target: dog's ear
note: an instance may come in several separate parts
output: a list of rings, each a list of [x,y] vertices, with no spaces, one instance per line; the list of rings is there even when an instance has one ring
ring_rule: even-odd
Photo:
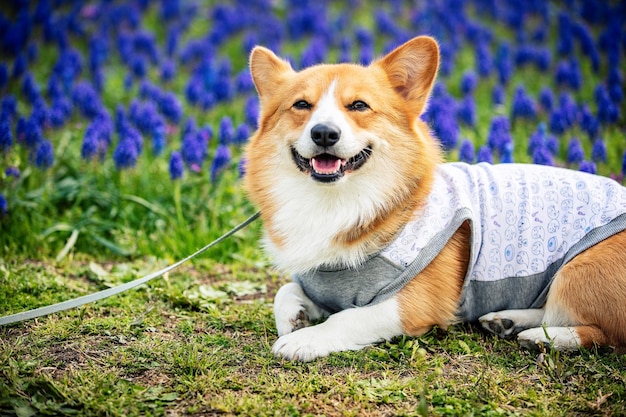
[[[419,36],[400,46],[373,64],[381,67],[385,72],[394,89],[406,100],[412,103],[420,114],[423,110],[435,79],[439,64],[439,48],[437,43],[433,38],[426,36]]]
[[[277,56],[270,50],[260,46],[255,46],[251,52],[249,62],[251,75],[256,88],[261,100],[262,100],[269,94],[274,91],[280,90],[280,85],[286,75],[293,72],[290,64]]]

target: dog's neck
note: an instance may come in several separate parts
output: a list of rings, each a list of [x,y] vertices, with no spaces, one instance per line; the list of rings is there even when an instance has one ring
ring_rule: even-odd
[[[432,185],[432,179],[421,179],[394,189],[383,183],[385,179],[381,178],[381,184],[365,183],[335,184],[331,186],[315,184],[307,177],[287,178],[275,185],[276,209],[272,216],[263,216],[266,227],[265,246],[278,269],[291,273],[302,273],[322,267],[348,268],[357,266],[386,246],[412,218],[416,210],[424,203]]]

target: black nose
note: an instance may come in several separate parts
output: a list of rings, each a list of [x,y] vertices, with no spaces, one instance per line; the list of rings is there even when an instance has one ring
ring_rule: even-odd
[[[323,147],[328,147],[332,146],[339,141],[341,135],[341,131],[339,127],[332,123],[319,123],[314,126],[311,130],[311,138],[316,145]]]

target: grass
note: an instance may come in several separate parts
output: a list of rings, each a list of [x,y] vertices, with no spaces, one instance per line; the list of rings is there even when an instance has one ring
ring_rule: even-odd
[[[399,338],[359,352],[338,353],[311,363],[291,363],[273,357],[270,348],[276,336],[270,304],[275,291],[287,278],[252,268],[220,264],[206,257],[138,289],[82,308],[0,329],[0,414],[24,416],[60,414],[128,416],[137,415],[390,415],[617,415],[626,413],[626,357],[607,351],[585,351],[570,353],[521,351],[515,342],[498,339],[466,324],[445,330],[435,329],[421,338]],[[163,262],[149,259],[120,264],[109,262],[100,265],[86,258],[57,263],[14,260],[3,263],[0,281],[5,299],[0,300],[3,314],[80,295],[123,282],[163,266]]]
[[[468,324],[433,330],[421,338],[400,338],[361,351],[334,354],[311,363],[294,363],[274,358],[270,351],[276,335],[271,303],[278,287],[290,279],[274,273],[258,247],[261,224],[257,222],[192,262],[148,284],[112,298],[44,318],[0,328],[0,416],[69,415],[168,415],[350,416],[503,415],[557,416],[566,415],[626,415],[626,358],[608,350],[567,353],[522,351],[514,341],[500,340]],[[233,161],[215,183],[210,181],[206,164],[200,173],[187,172],[180,181],[169,180],[168,156],[179,147],[183,122],[171,128],[165,153],[159,157],[145,150],[134,169],[116,170],[109,151],[104,161],[83,161],[79,153],[87,121],[76,112],[64,128],[44,132],[55,148],[55,165],[45,172],[30,165],[28,152],[20,145],[0,155],[0,191],[8,199],[9,213],[0,217],[0,315],[10,314],[98,291],[148,274],[190,254],[248,217],[255,210],[242,193],[237,167],[242,150],[233,145]],[[542,73],[532,66],[516,70],[507,88],[507,103],[497,108],[490,103],[495,76],[480,80],[476,92],[478,127],[461,126],[460,138],[468,138],[478,147],[486,142],[490,122],[495,113],[509,114],[513,90],[521,83],[534,98],[543,85],[554,86],[553,73]],[[117,104],[127,105],[138,96],[138,82],[125,89],[126,69],[112,46],[102,100],[112,115]],[[230,116],[236,125],[243,121],[244,95],[205,111],[183,101],[185,119],[193,116],[199,128],[208,124],[216,131],[222,116]],[[601,129],[609,151],[607,163],[597,164],[600,175],[619,174],[626,145],[623,119]],[[474,46],[465,43],[455,58],[454,73],[438,78],[456,98],[461,96],[459,84],[463,71],[475,67]],[[43,89],[59,53],[53,43],[41,43],[32,73]],[[358,27],[374,27],[374,7],[393,7],[368,1],[348,14],[345,31],[352,36]],[[538,122],[515,121],[512,127],[515,161],[530,162],[525,146]],[[236,34],[219,48],[218,58],[230,57],[235,75],[247,65],[241,44],[245,34]],[[583,59],[584,88],[572,95],[595,110],[593,88],[607,73],[606,63],[596,75]],[[203,7],[179,42],[205,37],[211,27],[208,10]],[[469,5],[468,17],[493,29],[496,37],[513,41],[515,33]],[[144,27],[154,32],[162,46],[168,28],[160,22],[157,6],[151,5],[142,18]],[[193,68],[180,64],[176,78],[161,87],[182,96]],[[588,158],[592,143],[578,127],[562,135],[558,163],[565,166],[565,147],[572,136],[580,137]],[[31,111],[21,93],[21,83],[13,79],[1,93],[16,95],[20,115]],[[282,53],[296,60],[310,38],[284,42]],[[407,14],[394,15],[398,25],[412,34],[422,33]],[[86,39],[71,35],[72,46],[85,53]],[[20,167],[20,178],[9,178],[2,173],[7,166]],[[347,10],[337,1],[328,7],[333,18]],[[288,14],[279,1],[272,13],[284,20]],[[391,39],[377,35],[377,53]],[[209,164],[217,144],[215,137],[209,145]],[[150,68],[149,79],[158,80],[157,68]],[[456,149],[447,155],[450,160],[458,158]],[[339,53],[333,50],[328,52],[331,62]],[[551,3],[555,14],[562,5]]]

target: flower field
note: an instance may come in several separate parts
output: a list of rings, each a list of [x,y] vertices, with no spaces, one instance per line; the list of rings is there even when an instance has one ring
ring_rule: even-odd
[[[257,44],[269,47],[298,69],[323,62],[357,62],[365,65],[415,35],[432,35],[440,42],[441,63],[437,82],[424,117],[451,161],[545,164],[598,173],[625,183],[626,165],[626,3],[619,1],[575,0],[554,1],[444,0],[339,1],[319,0],[85,0],[11,0],[0,4],[0,316],[105,289],[144,275],[192,253],[254,213],[241,188],[243,147],[257,125],[258,101],[247,66],[248,53]],[[435,415],[624,415],[626,411],[626,356],[589,350],[572,354],[521,352],[515,343],[486,336],[470,325],[454,326],[446,332],[436,329],[419,339],[402,338],[359,352],[343,352],[310,364],[285,363],[270,355],[276,334],[270,302],[278,286],[289,279],[274,273],[258,247],[258,222],[176,272],[133,291],[83,308],[0,329],[0,415]]]
[[[425,117],[451,160],[554,164],[624,178],[624,60],[626,41],[623,5],[585,0],[567,2],[568,8],[556,1],[498,2],[493,0],[416,2],[391,1],[380,5],[356,0],[340,4],[322,1],[280,2],[262,1],[208,4],[173,0],[121,2],[46,1],[36,2],[14,1],[0,13],[1,56],[0,73],[0,246],[5,254],[17,253],[29,256],[65,255],[73,250],[114,255],[148,254],[181,256],[252,211],[239,191],[240,149],[256,126],[258,103],[246,64],[248,52],[257,44],[268,46],[300,68],[323,62],[355,61],[366,64],[414,35],[434,35],[441,44],[442,61],[437,84]]]

